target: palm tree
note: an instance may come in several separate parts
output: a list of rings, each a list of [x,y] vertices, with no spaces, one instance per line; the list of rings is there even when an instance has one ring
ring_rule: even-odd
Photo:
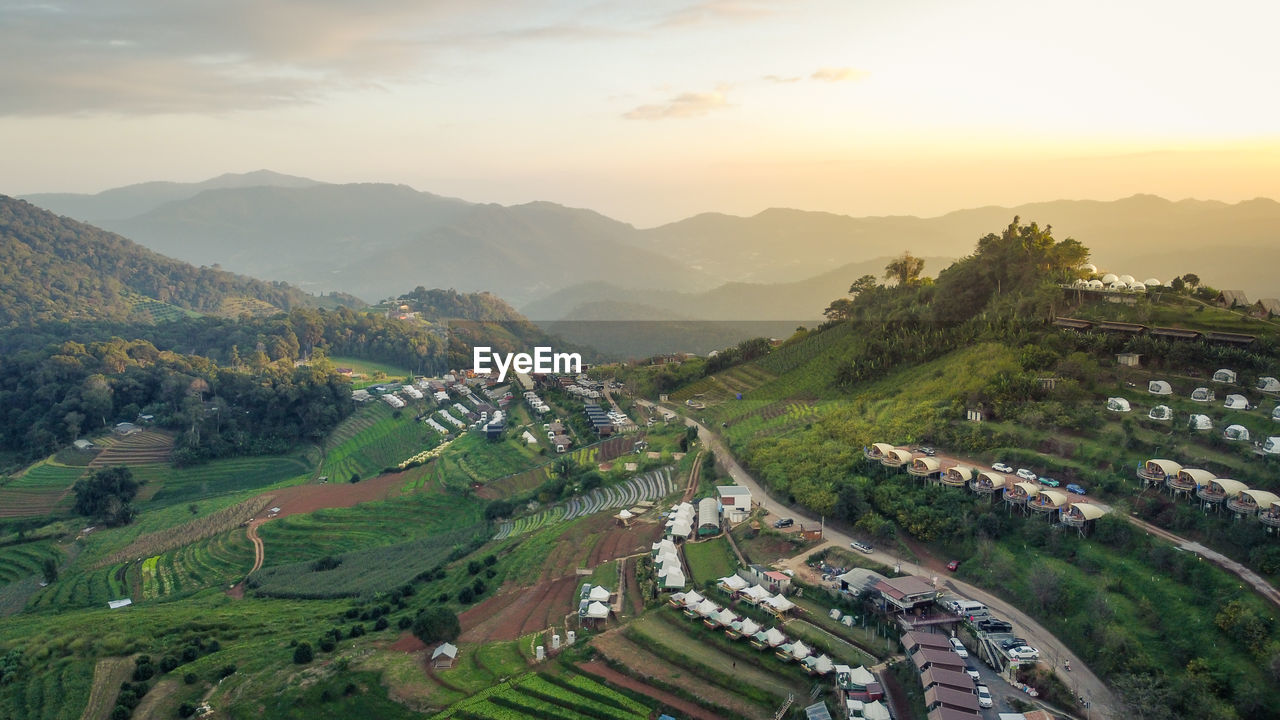
[[[907,250],[899,257],[891,261],[885,268],[884,279],[897,279],[900,286],[913,285],[919,281],[919,276],[924,267],[924,260],[914,256]]]

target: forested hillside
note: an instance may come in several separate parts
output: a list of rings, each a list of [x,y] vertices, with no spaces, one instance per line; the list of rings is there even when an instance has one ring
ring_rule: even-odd
[[[284,283],[266,282],[210,268],[200,268],[156,254],[121,236],[44,211],[21,200],[0,196],[0,328],[53,320],[99,320],[141,322],[180,316],[183,310],[212,314],[265,313],[323,304],[351,303],[355,299],[342,297],[316,298]]]

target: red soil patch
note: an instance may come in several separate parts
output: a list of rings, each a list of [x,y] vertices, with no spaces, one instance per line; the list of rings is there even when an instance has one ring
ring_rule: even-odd
[[[405,632],[397,641],[388,646],[390,650],[409,653],[420,651],[426,649],[426,645],[419,639],[410,632]]]
[[[578,668],[603,680],[608,684],[623,687],[656,700],[667,706],[693,718],[701,720],[719,720],[719,716],[695,704],[618,672],[599,660],[576,664]]]

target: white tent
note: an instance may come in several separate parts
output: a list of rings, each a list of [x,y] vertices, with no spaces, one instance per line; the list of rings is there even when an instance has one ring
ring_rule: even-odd
[[[739,576],[735,575],[731,575],[719,579],[720,586],[727,591],[732,593],[742,591],[748,587],[748,582]]]
[[[1109,411],[1118,412],[1130,412],[1131,408],[1127,399],[1119,397],[1112,397],[1107,400],[1106,406]]]
[[[1238,394],[1231,394],[1226,397],[1224,405],[1227,409],[1240,410],[1244,410],[1248,409],[1249,405],[1247,398],[1245,396]]]
[[[697,605],[693,610],[696,614],[702,617],[709,617],[719,612],[720,610],[720,606],[708,599],[707,599]]]
[[[1157,420],[1168,420],[1172,418],[1172,410],[1166,405],[1157,405],[1150,410],[1148,415],[1150,419]]]
[[[1259,390],[1270,393],[1280,393],[1280,380],[1278,380],[1274,377],[1267,376],[1259,378],[1256,387]]]
[[[1122,291],[1127,289],[1128,285],[1122,282],[1116,281],[1108,285],[1108,289],[1115,291]]]
[[[766,600],[771,597],[771,593],[763,587],[758,585],[754,585],[742,591],[744,597],[753,604],[757,604]]]
[[[1118,276],[1112,273],[1107,273],[1102,276],[1100,280],[1104,285],[1109,285],[1118,282]]]
[[[770,628],[756,636],[771,647],[777,647],[785,643],[787,639],[785,635],[776,628]]]
[[[1127,274],[1122,274],[1117,277],[1117,281],[1128,285],[1132,284],[1136,282],[1136,278],[1134,276]]]
[[[852,685],[865,688],[872,683],[876,682],[875,676],[863,666],[850,669],[848,682]]]
[[[1097,279],[1093,279],[1088,282],[1089,289],[1098,290],[1102,289],[1106,286],[1102,281]]]
[[[634,516],[630,511],[626,509],[622,509],[616,516],[620,519],[627,520],[633,518]]]
[[[1173,392],[1171,385],[1167,381],[1159,380],[1153,380],[1149,382],[1148,389],[1148,393],[1156,395],[1171,395]]]
[[[683,598],[683,604],[688,608],[692,609],[705,600],[697,591],[692,591],[685,594]]]
[[[1238,424],[1234,424],[1227,427],[1224,431],[1223,435],[1226,440],[1233,441],[1248,441],[1250,438],[1250,434],[1247,428]]]
[[[677,568],[671,568],[666,574],[663,580],[663,587],[668,589],[673,588],[679,588],[685,586],[686,582],[682,569]]]
[[[1144,283],[1135,282],[1128,284],[1127,289],[1132,292],[1143,293],[1147,292],[1147,287]]]
[[[1280,436],[1272,436],[1267,438],[1262,447],[1263,452],[1270,454],[1280,454]]]
[[[1280,421],[1280,403],[1273,409],[1272,416],[1272,420]]]
[[[862,714],[863,720],[892,720],[892,717],[887,707],[879,701],[873,701],[864,704]]]
[[[652,544],[651,551],[655,554],[659,554],[665,550],[670,550],[673,554],[676,550],[676,545],[669,539],[664,539],[661,540]]]
[[[589,604],[586,613],[586,617],[592,619],[604,619],[608,617],[609,613],[609,609],[607,605],[599,602],[594,602]]]
[[[803,660],[805,666],[812,672],[816,674],[821,675],[831,672],[834,667],[832,660],[827,655],[823,654],[816,657],[811,656]]]
[[[1212,390],[1204,387],[1194,389],[1191,395],[1191,400],[1199,402],[1209,402],[1215,400],[1215,395]]]
[[[740,626],[736,628],[742,636],[753,636],[759,632],[761,628],[761,626],[750,618],[742,619]]]
[[[1228,369],[1218,369],[1213,376],[1213,382],[1233,384],[1237,381],[1237,375],[1235,371]]]
[[[1191,429],[1200,431],[1212,429],[1212,421],[1207,415],[1199,414],[1194,414],[1190,416],[1189,422],[1189,426]]]
[[[726,607],[719,612],[710,617],[711,620],[722,626],[731,626],[731,624],[737,620],[736,614],[730,609]]]
[[[790,653],[794,659],[801,660],[811,655],[812,650],[801,641],[797,641],[792,645]]]
[[[779,613],[784,613],[796,607],[792,602],[782,595],[776,595],[764,601],[764,604],[772,608]]]
[[[1079,270],[1090,275],[1097,274],[1098,270],[1097,266],[1091,263],[1085,263],[1080,266]]]
[[[1143,281],[1143,284],[1150,288],[1158,287],[1162,286],[1161,281],[1157,279],[1152,277],[1147,279]]]
[[[588,598],[590,601],[603,602],[607,602],[611,594],[606,588],[597,585],[591,588],[589,592]]]

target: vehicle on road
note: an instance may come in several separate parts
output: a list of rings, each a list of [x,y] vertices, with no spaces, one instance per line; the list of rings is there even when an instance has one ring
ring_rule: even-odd
[[[852,541],[850,544],[851,548],[867,554],[873,553],[873,548],[868,544],[858,541]]]
[[[997,462],[992,464],[992,469],[997,472],[1008,473],[1014,472],[1014,469],[1010,466],[1001,462]]]
[[[936,455],[936,451],[934,448],[927,446],[923,446],[918,450],[923,454],[931,457]]]
[[[1006,633],[1012,631],[1012,624],[1006,621],[993,618],[986,618],[978,621],[977,625],[980,630],[990,633]]]
[[[980,707],[985,709],[994,708],[994,701],[988,687],[984,685],[979,685],[977,688],[977,694]]]
[[[957,571],[959,564],[959,560],[950,560],[946,565],[946,570],[953,572]]]
[[[1000,642],[1000,647],[1006,651],[1013,648],[1026,645],[1027,641],[1025,639],[1016,637],[1011,639],[1007,639]]]
[[[974,666],[970,664],[966,664],[965,672],[973,679],[976,684],[980,679],[980,673]]]
[[[783,528],[790,527],[794,525],[794,518],[781,518],[774,522],[774,528]]]
[[[1018,660],[1038,660],[1040,655],[1039,651],[1031,646],[1021,645],[1008,649],[1006,652],[1011,659]]]
[[[969,657],[969,654],[962,641],[957,637],[952,637],[950,640],[951,645],[958,656],[963,659]]]
[[[1072,483],[1066,486],[1066,490],[1071,493],[1078,495],[1085,495],[1087,491],[1085,487],[1081,486],[1082,485]]]
[[[1016,476],[1029,482],[1033,482],[1037,480],[1037,475],[1033,472],[1024,468],[1020,468],[1015,472]]]

